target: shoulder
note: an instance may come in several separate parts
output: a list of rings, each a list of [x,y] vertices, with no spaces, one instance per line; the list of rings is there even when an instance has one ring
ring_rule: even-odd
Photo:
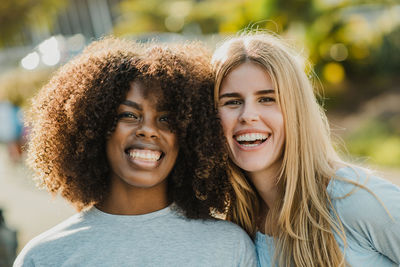
[[[227,221],[219,220],[209,221],[203,223],[208,227],[204,229],[203,234],[208,228],[210,232],[209,236],[215,244],[216,247],[223,248],[226,252],[227,258],[232,256],[234,257],[239,266],[256,266],[256,251],[254,243],[248,235],[242,228],[235,224]]]
[[[251,239],[248,235],[242,228],[235,224],[231,222],[222,220],[216,220],[211,220],[203,222],[208,226],[206,227],[213,229],[213,233],[214,232],[219,236],[223,237],[225,239],[235,239],[235,241],[249,241],[252,243]]]
[[[190,248],[190,250],[195,251],[196,255],[208,255],[209,258],[225,264],[224,266],[256,266],[256,254],[253,242],[244,230],[237,225],[227,221],[215,219],[189,219],[177,213],[163,221],[163,230],[173,235],[169,240],[174,239],[182,246]],[[214,265],[219,265],[214,262]]]
[[[37,236],[28,242],[19,254],[13,266],[28,266],[33,265],[39,259],[45,257],[50,254],[54,252],[59,246],[63,247],[67,245],[71,237],[79,231],[81,226],[85,223],[84,217],[82,213],[80,213],[72,216],[59,224]]]
[[[188,219],[182,216],[178,215],[177,216],[179,228],[179,232],[182,234],[186,234],[191,236],[199,242],[204,242],[206,243],[211,242],[217,245],[229,247],[233,249],[250,249],[254,250],[254,245],[252,241],[246,232],[242,228],[235,224],[231,222],[223,220],[217,219]]]
[[[186,230],[193,231],[193,234],[205,237],[210,236],[215,239],[237,241],[242,240],[251,242],[251,240],[247,234],[242,228],[235,224],[231,222],[219,219],[189,219],[178,213],[176,217],[180,222],[182,230]]]
[[[400,203],[400,188],[386,180],[374,175],[371,171],[357,167],[346,167],[338,170],[328,186],[328,193],[338,214],[344,221],[358,223],[364,220],[370,223],[379,223],[383,224],[393,222],[393,219],[400,220],[400,206],[396,203]]]

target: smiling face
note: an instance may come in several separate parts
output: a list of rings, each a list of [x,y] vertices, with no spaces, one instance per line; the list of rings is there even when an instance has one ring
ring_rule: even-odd
[[[250,174],[250,176],[258,174],[269,175],[275,175],[281,164],[281,156],[285,139],[283,115],[276,100],[277,94],[269,75],[262,66],[251,62],[245,62],[231,70],[222,81],[219,94],[218,109],[225,136],[230,149],[231,159],[236,165]]]
[[[107,156],[111,169],[111,182],[112,186],[122,189],[147,188],[161,187],[166,188],[166,179],[174,166],[178,153],[178,147],[176,135],[169,130],[168,116],[167,112],[160,110],[156,100],[160,98],[162,93],[160,88],[146,94],[144,85],[140,81],[136,81],[131,84],[130,89],[127,94],[126,99],[118,108],[118,122],[114,131],[108,140],[106,146]]]

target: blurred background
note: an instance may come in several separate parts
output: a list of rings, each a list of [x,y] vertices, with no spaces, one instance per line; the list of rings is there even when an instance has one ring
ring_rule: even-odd
[[[346,158],[356,163],[371,166],[394,183],[400,184],[400,1],[391,0],[350,1],[342,0],[228,0],[1,0],[0,7],[0,208],[0,236],[4,241],[0,241],[0,266],[8,266],[6,260],[1,261],[2,255],[8,255],[22,248],[28,240],[74,213],[73,209],[59,197],[51,198],[45,191],[36,189],[30,172],[24,165],[24,153],[22,148],[30,131],[23,126],[23,112],[29,105],[29,99],[49,78],[52,72],[76,55],[90,42],[105,35],[111,34],[144,42],[154,39],[164,42],[199,39],[206,42],[211,49],[226,36],[247,28],[268,30],[282,35],[293,43],[310,61],[318,78],[316,85],[321,101],[327,112],[338,147]]]

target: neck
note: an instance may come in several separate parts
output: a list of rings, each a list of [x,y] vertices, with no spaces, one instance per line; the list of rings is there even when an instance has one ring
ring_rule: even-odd
[[[255,173],[249,174],[250,178],[260,197],[260,208],[256,224],[259,231],[264,234],[272,235],[272,229],[271,225],[266,225],[267,217],[268,213],[274,206],[279,195],[278,193],[277,178],[277,173],[273,174],[263,173]]]
[[[249,172],[248,175],[256,189],[259,195],[265,203],[267,209],[271,209],[274,205],[275,202],[279,195],[278,192],[277,180],[279,173],[279,166],[272,166],[269,168],[261,171],[255,172]]]
[[[163,185],[159,185],[154,188],[127,187],[125,186],[121,188],[117,182],[112,183],[109,195],[105,200],[96,206],[99,209],[107,213],[119,215],[140,215],[150,213],[164,208],[168,206],[167,187],[166,179]]]

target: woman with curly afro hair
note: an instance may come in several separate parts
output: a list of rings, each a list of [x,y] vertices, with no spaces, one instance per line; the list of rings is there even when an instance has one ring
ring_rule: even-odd
[[[227,157],[221,137],[222,133],[212,100],[213,74],[209,63],[210,57],[206,49],[199,43],[185,44],[152,44],[142,45],[114,38],[107,38],[93,43],[81,54],[61,68],[33,100],[28,121],[32,129],[28,149],[28,162],[40,184],[46,187],[53,195],[59,193],[76,207],[79,213],[30,241],[17,258],[14,266],[234,266],[255,266],[255,253],[253,244],[244,231],[232,223],[213,219],[211,213],[224,213],[231,187],[224,171]]]

